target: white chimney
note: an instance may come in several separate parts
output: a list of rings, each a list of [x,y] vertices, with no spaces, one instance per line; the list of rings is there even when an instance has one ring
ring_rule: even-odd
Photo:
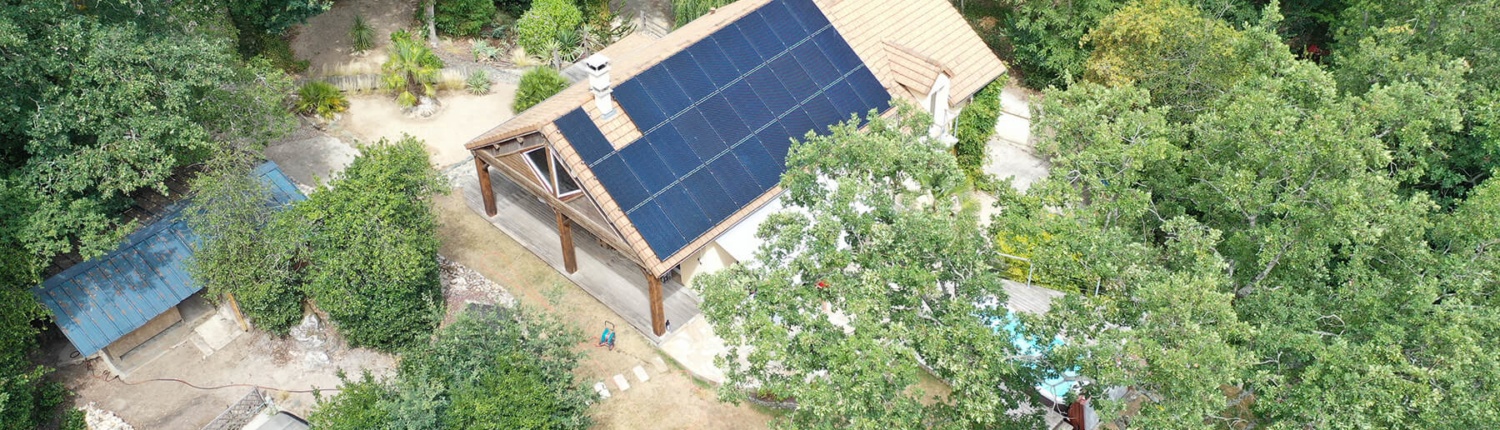
[[[611,68],[609,58],[597,53],[584,60],[584,64],[588,77],[590,90],[595,97],[596,106],[602,118],[606,118],[615,114],[611,95],[612,91],[612,85],[609,73]]]

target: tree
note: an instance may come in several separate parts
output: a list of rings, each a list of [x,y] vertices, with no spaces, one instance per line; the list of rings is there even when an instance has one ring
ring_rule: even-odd
[[[417,105],[420,97],[435,97],[436,87],[444,62],[407,30],[398,30],[391,35],[392,44],[389,59],[382,65],[382,78],[386,89],[392,91],[397,97],[398,104],[405,108]]]
[[[954,135],[957,139],[953,151],[959,165],[974,183],[981,182],[986,156],[986,145],[995,131],[997,119],[1001,113],[1000,96],[1008,81],[1008,77],[1003,77],[989,84],[974,96],[970,104],[963,109],[954,122]]]
[[[725,6],[732,2],[731,0],[672,0],[672,9],[674,17],[674,27],[680,27],[706,14],[713,9]]]
[[[981,305],[1006,300],[999,273],[1003,265],[972,214],[958,211],[966,177],[940,143],[922,137],[931,120],[904,104],[897,120],[872,116],[865,131],[854,121],[833,127],[830,136],[809,136],[792,147],[783,181],[787,211],[772,215],[757,234],[767,241],[753,261],[731,267],[694,282],[702,295],[704,315],[729,348],[716,362],[727,374],[720,396],[735,401],[752,394],[763,398],[795,400],[798,406],[780,424],[796,427],[842,427],[875,428],[1039,426],[1040,416],[1013,417],[1005,413],[1031,401],[1023,390],[1032,386],[1034,371],[1012,359],[1017,353],[1009,338],[995,333],[988,323],[1007,317],[1003,307]],[[952,394],[931,404],[916,384],[924,364],[953,388]]]
[[[1157,105],[1171,107],[1170,115],[1177,119],[1190,118],[1205,108],[1205,104],[1246,78],[1282,67],[1292,58],[1275,35],[1259,28],[1272,28],[1280,20],[1279,15],[1268,15],[1256,29],[1241,31],[1181,0],[1136,0],[1105,17],[1081,41],[1095,46],[1084,66],[1084,76],[1090,80],[1112,86],[1131,84],[1148,91]]]
[[[183,212],[188,224],[200,239],[189,266],[193,279],[209,291],[211,297],[223,297],[230,293],[250,320],[260,328],[274,334],[284,335],[301,320],[305,295],[298,286],[297,256],[300,250],[298,223],[281,215],[283,208],[275,203],[267,186],[251,174],[252,163],[246,159],[248,155],[230,153],[217,156],[192,183],[193,199]]]
[[[576,32],[583,19],[582,12],[569,0],[535,0],[528,11],[516,22],[517,42],[529,55],[537,56],[550,54],[552,50],[546,49],[550,43],[560,40],[564,35]]]
[[[523,74],[518,85],[517,94],[512,107],[513,113],[520,113],[556,94],[566,88],[571,83],[557,71],[548,67],[534,67]]]
[[[395,143],[383,141],[362,148],[362,154],[330,184],[331,188],[314,193],[292,211],[302,224],[308,262],[305,290],[338,326],[352,345],[397,350],[425,340],[441,316],[442,305],[437,262],[436,219],[429,206],[433,193],[446,192],[446,184],[430,164],[423,143],[407,135]]]
[[[343,429],[394,428],[495,429],[539,428],[556,429],[581,429],[589,427],[588,407],[595,395],[576,381],[572,373],[583,354],[575,348],[583,335],[553,316],[523,309],[496,308],[492,310],[470,310],[459,315],[457,321],[439,331],[435,339],[406,353],[394,377],[380,382],[366,373],[360,381],[343,380],[340,396],[320,399],[309,420],[318,428]]]
[[[291,27],[330,9],[333,4],[333,0],[247,0],[229,2],[229,13],[242,33],[279,35]]]

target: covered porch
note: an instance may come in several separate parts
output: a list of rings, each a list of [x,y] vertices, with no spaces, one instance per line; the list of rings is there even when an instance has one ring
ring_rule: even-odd
[[[482,174],[476,174],[461,166],[454,173],[454,191],[461,193],[469,207],[499,229],[512,237],[559,272],[603,303],[646,337],[658,343],[699,315],[699,298],[672,275],[659,279],[578,224],[595,220],[578,220],[555,209],[507,176],[516,173],[502,170],[506,166],[492,167],[480,160],[474,163]],[[493,197],[493,216],[487,211],[485,194]]]

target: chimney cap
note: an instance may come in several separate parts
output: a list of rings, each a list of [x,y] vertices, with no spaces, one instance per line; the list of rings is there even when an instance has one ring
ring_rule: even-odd
[[[594,71],[600,71],[610,66],[610,59],[603,54],[595,53],[584,60],[585,67]]]

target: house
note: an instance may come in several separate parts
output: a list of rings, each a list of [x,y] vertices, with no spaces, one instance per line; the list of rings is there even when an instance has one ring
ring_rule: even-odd
[[[145,217],[154,220],[126,237],[118,247],[102,257],[55,266],[59,271],[31,290],[33,295],[50,310],[58,327],[83,357],[98,355],[118,374],[123,374],[117,364],[119,359],[163,331],[183,320],[177,306],[202,289],[202,285],[194,281],[188,271],[187,265],[198,239],[181,216],[186,200],[145,209]],[[267,162],[256,168],[252,173],[269,188],[274,204],[281,205],[306,199],[274,162]]]
[[[710,13],[653,42],[632,41],[632,49],[609,49],[584,61],[589,77],[467,143],[474,156],[486,214],[497,214],[490,176],[493,169],[544,202],[555,212],[566,271],[577,271],[571,232],[575,223],[638,265],[648,279],[653,333],[666,333],[661,294],[662,279],[676,273],[689,283],[694,274],[749,257],[755,221],[777,207],[778,183],[792,139],[829,130],[829,126],[872,111],[888,112],[893,98],[905,99],[932,112],[938,121],[930,132],[934,138],[952,139],[947,130],[958,110],[984,86],[1006,71],[1002,64],[946,0],[741,0]]]

